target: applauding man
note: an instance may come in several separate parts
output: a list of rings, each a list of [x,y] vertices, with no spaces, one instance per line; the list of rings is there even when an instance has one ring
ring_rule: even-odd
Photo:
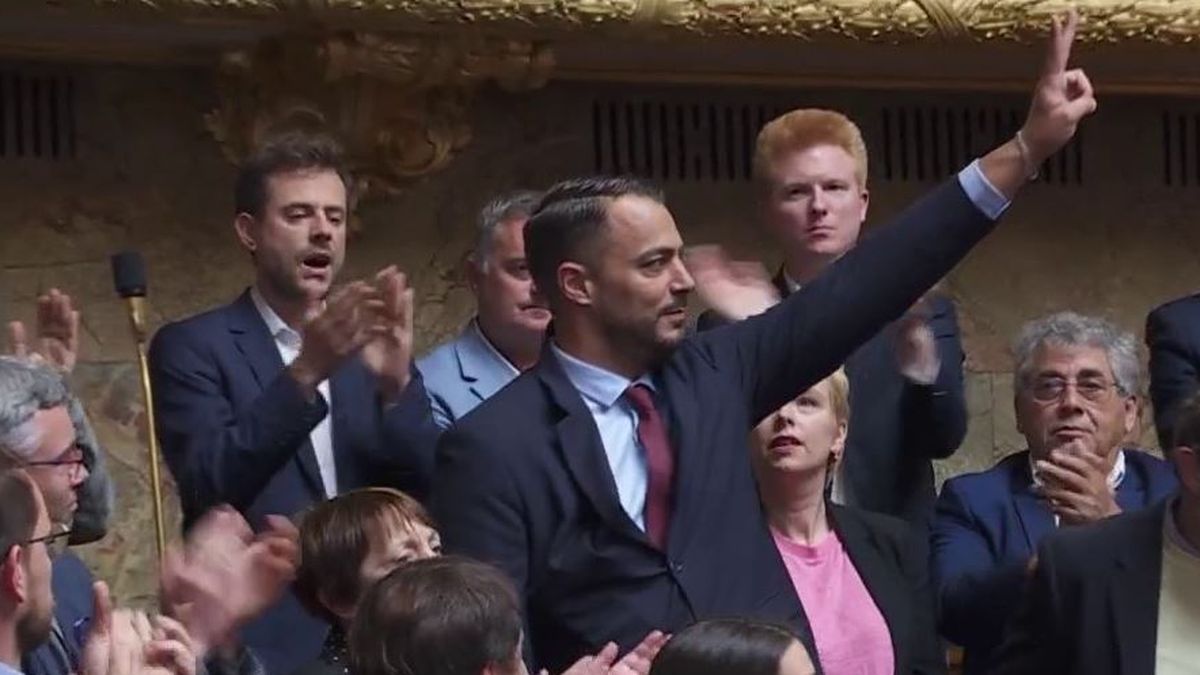
[[[411,365],[413,296],[404,275],[392,267],[334,290],[332,286],[344,260],[350,185],[341,167],[339,150],[332,140],[291,134],[271,140],[243,164],[235,191],[235,233],[254,265],[254,285],[232,304],[162,328],[153,341],[150,357],[155,396],[157,432],[167,462],[177,482],[187,524],[216,504],[229,503],[258,527],[266,514],[292,515],[314,502],[366,484],[391,486],[420,495],[426,490],[437,431],[419,375]],[[304,612],[291,594],[243,636],[272,672],[288,672],[315,657],[328,627]]]

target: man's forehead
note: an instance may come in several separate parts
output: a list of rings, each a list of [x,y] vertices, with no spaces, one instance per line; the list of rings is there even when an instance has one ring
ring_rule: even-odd
[[[642,248],[649,240],[654,240],[656,245],[682,245],[682,240],[673,217],[665,205],[650,198],[637,195],[626,195],[613,200],[608,210],[608,225],[612,241],[634,244]]]
[[[276,172],[267,177],[267,201],[277,206],[297,203],[314,205],[324,208],[334,207],[345,208],[347,203],[345,185],[337,172],[331,169],[311,168]]]
[[[1034,369],[1040,372],[1075,372],[1092,371],[1111,375],[1112,370],[1107,353],[1103,348],[1091,345],[1069,345],[1051,342],[1040,344],[1033,354]]]

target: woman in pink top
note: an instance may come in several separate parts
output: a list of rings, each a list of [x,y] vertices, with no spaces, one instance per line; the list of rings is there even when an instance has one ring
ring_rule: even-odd
[[[812,628],[822,670],[825,675],[881,675],[946,672],[945,657],[935,627],[931,592],[928,583],[928,558],[923,537],[916,535],[899,519],[833,504],[828,498],[830,485],[837,493],[836,468],[845,444],[849,421],[849,382],[841,369],[802,394],[759,424],[753,432],[753,462],[765,511],[774,539]]]

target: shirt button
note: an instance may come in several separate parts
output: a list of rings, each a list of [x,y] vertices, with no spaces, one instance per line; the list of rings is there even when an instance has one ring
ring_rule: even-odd
[[[677,574],[681,574],[684,570],[684,564],[679,561],[674,561],[671,565],[671,569]]]

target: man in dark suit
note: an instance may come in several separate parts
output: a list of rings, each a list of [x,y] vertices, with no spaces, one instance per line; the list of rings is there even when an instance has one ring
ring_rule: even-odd
[[[1200,660],[1200,564],[1200,398],[1194,397],[1179,403],[1175,436],[1170,456],[1180,479],[1179,495],[1149,509],[1122,515],[1091,526],[1068,529],[1048,538],[1039,546],[1033,575],[998,657],[995,673],[1006,675],[1128,675],[1194,673]]]
[[[965,674],[988,672],[1005,623],[1019,600],[1023,580],[1039,541],[1059,527],[1066,529],[1158,503],[1175,490],[1177,482],[1169,465],[1147,453],[1123,446],[1138,418],[1139,364],[1134,336],[1101,319],[1063,312],[1027,324],[1016,344],[1016,420],[1030,450],[1010,456],[988,471],[947,480],[936,506],[932,536],[933,569],[943,635],[965,648]]]
[[[1165,449],[1170,447],[1177,407],[1186,399],[1200,389],[1200,295],[1192,295],[1161,305],[1148,315],[1144,337],[1150,353],[1150,392],[1160,446]]]
[[[835,502],[902,517],[924,530],[935,495],[931,460],[949,457],[960,445],[966,432],[966,409],[963,388],[963,352],[952,302],[941,295],[929,295],[898,321],[887,326],[852,353],[843,365],[851,383],[853,419],[845,456],[832,485]],[[799,108],[766,124],[757,137],[754,165],[760,212],[769,232],[782,249],[785,261],[772,283],[783,298],[810,283],[856,245],[868,208],[867,151],[858,127],[839,112]],[[728,321],[711,310],[700,317],[700,330]]]
[[[186,525],[215,505],[230,503],[258,527],[267,514],[291,516],[316,501],[364,485],[390,485],[421,496],[432,469],[436,433],[420,377],[410,363],[412,340],[412,294],[402,273],[387,267],[368,282],[356,281],[330,293],[344,258],[349,184],[341,171],[340,153],[332,140],[289,134],[270,141],[242,165],[235,196],[235,232],[254,264],[255,284],[232,304],[161,328],[150,349],[157,431],[166,460],[178,485]],[[289,595],[243,635],[272,673],[287,673],[315,657],[328,629]]]
[[[450,428],[440,442],[431,503],[448,549],[496,564],[513,578],[523,600],[532,662],[557,670],[613,639],[627,650],[653,629],[677,630],[699,618],[734,615],[786,621],[813,648],[806,619],[761,514],[745,441],[753,424],[835,369],[852,350],[902,314],[978,242],[1036,166],[1070,139],[1079,120],[1095,108],[1090,87],[1081,72],[1065,73],[1074,26],[1057,30],[1025,127],[1019,137],[994,150],[878,231],[821,277],[768,312],[687,338],[686,300],[695,282],[682,260],[683,242],[657,191],[633,179],[570,180],[551,189],[526,227],[526,251],[536,285],[554,312],[552,335],[538,364]],[[743,287],[719,268],[706,266],[695,273],[708,302],[729,305],[766,304],[761,286]]]

